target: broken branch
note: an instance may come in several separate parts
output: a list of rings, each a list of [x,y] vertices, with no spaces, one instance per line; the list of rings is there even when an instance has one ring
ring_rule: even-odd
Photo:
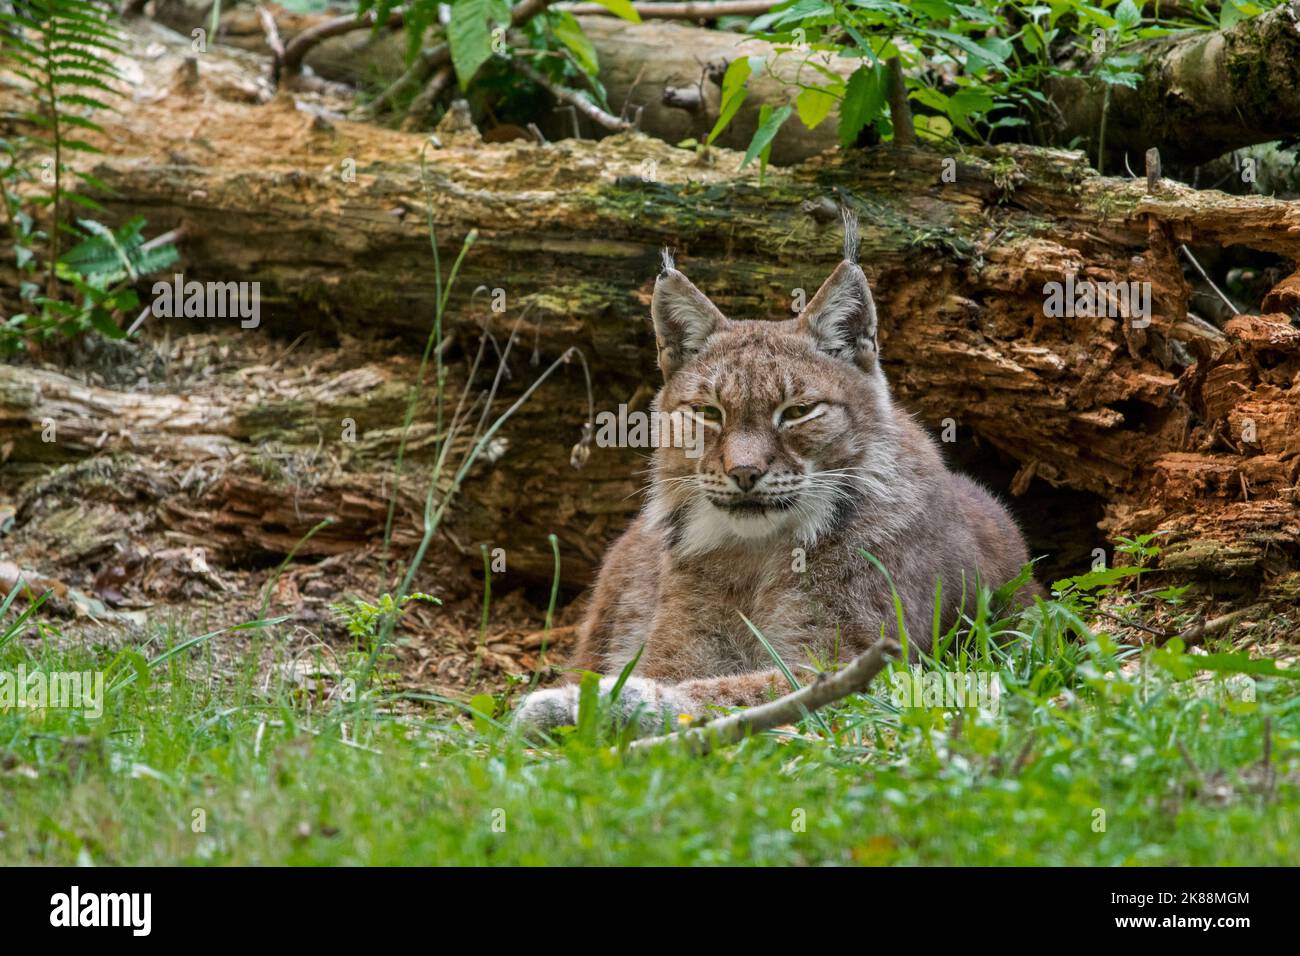
[[[514,62],[517,69],[532,81],[546,90],[559,101],[569,105],[597,124],[608,130],[618,132],[633,129],[633,124],[607,112],[579,92],[555,84],[525,61],[517,58]]]
[[[855,693],[864,691],[885,666],[902,651],[898,642],[892,639],[882,639],[839,671],[819,674],[814,682],[779,699],[714,720],[700,727],[672,734],[634,741],[629,747],[629,752],[642,752],[680,742],[697,754],[706,754],[716,747],[738,742],[752,735],[786,724],[796,722],[820,708]]]
[[[292,74],[300,72],[305,56],[317,44],[327,39],[375,25],[375,15],[372,11],[360,17],[350,14],[341,16],[310,27],[293,37],[285,48],[283,56],[283,67],[286,72]],[[399,10],[390,13],[386,25],[390,28],[400,27],[404,22],[404,12]]]

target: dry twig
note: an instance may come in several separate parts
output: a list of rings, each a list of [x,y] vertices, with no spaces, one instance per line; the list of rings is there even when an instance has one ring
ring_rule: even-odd
[[[706,754],[716,747],[732,744],[754,734],[797,721],[818,709],[854,693],[863,692],[885,666],[901,652],[898,642],[892,639],[882,639],[839,671],[819,674],[815,681],[796,691],[770,702],[743,710],[682,732],[634,741],[628,746],[629,753],[637,753],[680,743],[697,754]]]
[[[515,68],[533,82],[547,90],[556,99],[570,106],[603,128],[617,132],[633,129],[633,124],[609,113],[578,92],[555,84],[532,66],[521,59],[515,59]]]

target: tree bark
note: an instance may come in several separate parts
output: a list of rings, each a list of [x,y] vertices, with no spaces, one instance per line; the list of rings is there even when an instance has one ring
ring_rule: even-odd
[[[1158,147],[1167,162],[1184,168],[1205,162],[1232,150],[1264,142],[1291,138],[1300,132],[1300,0],[1292,0],[1257,17],[1241,21],[1228,30],[1194,33],[1149,41],[1136,47],[1145,54],[1138,88],[1114,87],[1104,116],[1107,170],[1122,171],[1125,154],[1136,171],[1147,148]],[[1065,120],[1061,143],[1081,136],[1091,143],[1094,157],[1103,121],[1104,96],[1100,84],[1078,79],[1062,79],[1051,84],[1051,94]]]
[[[484,326],[502,343],[521,322],[502,400],[512,400],[544,365],[577,344],[590,362],[597,410],[644,406],[658,382],[647,306],[661,246],[676,248],[679,266],[732,317],[789,316],[792,298],[812,294],[840,255],[835,203],[849,202],[862,216],[862,261],[877,294],[884,364],[898,400],[936,430],[956,430],[945,451],[985,476],[1018,507],[1036,554],[1053,553],[1057,570],[1082,570],[1098,537],[1162,530],[1165,568],[1255,586],[1295,587],[1300,560],[1300,333],[1290,318],[1300,313],[1300,209],[1294,204],[1213,192],[1095,175],[1080,154],[1023,148],[975,150],[955,161],[927,150],[882,148],[769,172],[762,186],[727,150],[701,156],[631,132],[594,142],[484,144],[473,131],[441,131],[442,148],[426,152],[433,201],[426,210],[418,158],[428,136],[319,119],[283,95],[262,106],[231,94],[225,73],[203,58],[196,86],[172,83],[188,45],[145,62],[132,109],[105,116],[104,154],[88,161],[113,192],[101,198],[113,220],[144,212],[154,230],[186,225],[181,270],[187,279],[261,282],[262,325],[246,331],[226,319],[225,333],[281,340],[309,331],[320,341],[396,340],[340,377],[309,384],[309,370],[285,394],[216,401],[169,392],[160,382],[148,402],[125,386],[85,387],[28,367],[7,368],[0,390],[0,476],[27,476],[18,525],[39,523],[51,448],[38,440],[45,418],[59,425],[59,456],[96,460],[126,452],[152,460],[153,473],[224,463],[216,482],[143,481],[132,506],[180,534],[213,542],[227,561],[283,554],[325,515],[342,521],[305,544],[307,555],[378,541],[404,393],[432,316],[434,286],[426,214],[434,219],[444,271],[471,230],[479,230],[449,301],[453,388]],[[582,586],[608,543],[638,510],[644,451],[595,447],[582,470],[569,457],[588,417],[585,378],[576,365],[561,372],[505,431],[500,456],[467,484],[443,544],[477,561],[477,544],[506,547],[514,582],[547,580],[553,566],[547,533],[560,535],[565,584]],[[1198,249],[1238,246],[1281,257],[1287,266],[1258,314],[1234,317],[1221,330],[1188,313],[1192,288],[1176,250],[1183,242]],[[1045,315],[1044,283],[1078,279],[1151,283],[1151,326],[1120,318],[1068,318]],[[293,455],[337,460],[327,475],[305,464],[310,487],[257,461],[268,438]],[[399,508],[399,544],[416,532],[414,503]],[[361,450],[340,439],[342,417],[356,419]],[[149,320],[180,333],[193,320]],[[430,407],[422,401],[418,422],[427,440]]]

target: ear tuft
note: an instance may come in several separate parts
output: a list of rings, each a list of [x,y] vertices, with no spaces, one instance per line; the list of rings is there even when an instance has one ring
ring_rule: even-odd
[[[658,348],[659,365],[666,380],[704,346],[705,341],[727,321],[715,305],[673,266],[671,258],[665,250],[664,270],[656,280],[651,306],[652,316]]]
[[[666,246],[661,249],[661,260],[662,266],[660,275],[675,271],[675,264],[672,250]]]
[[[876,313],[873,298],[865,274],[854,262],[844,261],[835,269],[797,319],[798,327],[813,338],[819,350],[857,365],[865,371],[875,369],[878,350]]]
[[[843,225],[843,261],[857,264],[859,245],[859,228],[857,214],[846,204],[841,204],[840,213]]]

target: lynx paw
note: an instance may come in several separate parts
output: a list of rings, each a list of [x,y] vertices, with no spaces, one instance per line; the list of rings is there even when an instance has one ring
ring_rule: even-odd
[[[675,724],[680,714],[696,715],[698,709],[692,701],[672,686],[644,678],[630,677],[624,685],[611,715],[618,726],[622,727],[635,720],[640,734],[658,733],[667,724]],[[512,725],[526,735],[530,731],[544,731],[577,723],[579,704],[579,688],[576,684],[563,687],[537,691],[525,697],[513,718]],[[600,691],[603,697],[608,696],[617,680],[612,676],[600,680]]]

